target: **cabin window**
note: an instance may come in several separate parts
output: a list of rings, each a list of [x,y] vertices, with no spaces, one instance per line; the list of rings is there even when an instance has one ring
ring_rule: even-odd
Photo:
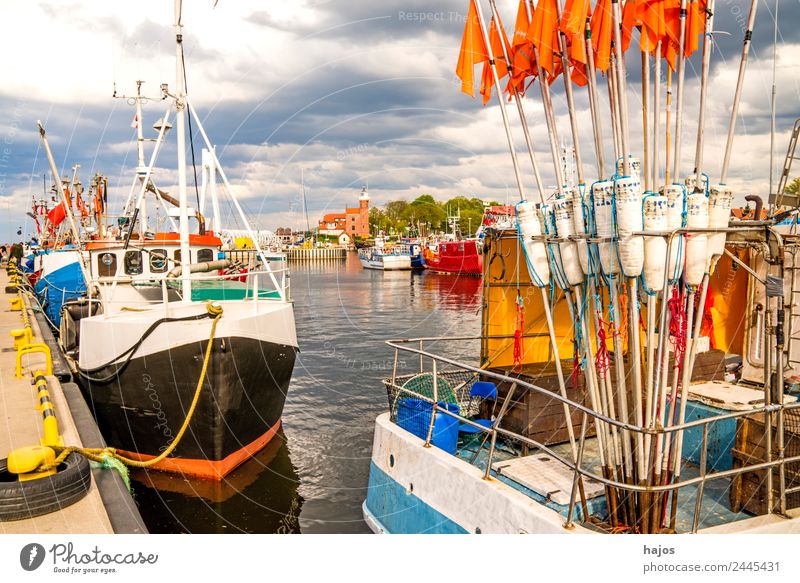
[[[173,256],[176,264],[179,265],[182,263],[181,258],[181,249],[176,249]],[[191,259],[188,260],[187,263],[191,263]],[[190,259],[191,257],[191,251],[190,253]]]
[[[164,249],[154,249],[150,251],[149,257],[150,271],[153,273],[162,273],[167,271],[167,251]]]
[[[143,271],[143,260],[141,251],[127,251],[125,254],[124,261],[125,273],[129,275],[140,275]]]
[[[213,249],[201,249],[197,251],[197,263],[208,262],[213,261],[214,257]]]
[[[117,269],[117,256],[113,253],[108,252],[98,255],[97,261],[98,275],[101,277],[112,277],[116,275]]]
[[[464,244],[462,243],[461,242],[458,246],[458,250],[459,252],[463,252],[464,250]]]

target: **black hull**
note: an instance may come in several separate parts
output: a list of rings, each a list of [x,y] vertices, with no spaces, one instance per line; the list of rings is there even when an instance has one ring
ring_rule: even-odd
[[[236,461],[234,467],[246,459],[235,460],[243,450],[255,444],[262,448],[278,428],[296,356],[296,348],[245,338],[215,338],[205,383],[188,430],[170,457],[211,463]],[[158,455],[168,447],[182,426],[196,389],[204,358],[207,342],[198,342],[132,359],[113,381],[102,384],[83,378],[82,389],[109,446],[148,457]],[[104,378],[115,372],[115,366],[91,372],[93,378]]]

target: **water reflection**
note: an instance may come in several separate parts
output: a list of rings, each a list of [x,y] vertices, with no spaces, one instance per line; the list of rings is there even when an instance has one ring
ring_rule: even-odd
[[[177,475],[152,470],[138,469],[131,471],[131,483],[135,499],[149,531],[155,533],[281,532],[288,533],[299,532],[299,515],[304,500],[298,493],[299,478],[291,459],[285,436],[281,431],[263,450],[220,481],[184,478]]]

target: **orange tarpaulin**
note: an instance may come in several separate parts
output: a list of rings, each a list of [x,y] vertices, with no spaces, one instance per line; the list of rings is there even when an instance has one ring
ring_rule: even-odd
[[[510,45],[504,31],[502,31],[502,40],[494,16],[490,23],[490,31],[489,35],[490,39],[491,55],[493,57],[499,80],[503,78],[508,74],[508,69],[505,58],[505,53],[510,53]],[[491,98],[492,87],[494,83],[490,61],[484,61],[480,93],[483,95],[483,100],[484,106]]]
[[[487,49],[478,18],[475,0],[471,0],[466,21],[456,70],[456,74],[462,80],[462,91],[474,97],[474,66],[485,61],[489,58]]]

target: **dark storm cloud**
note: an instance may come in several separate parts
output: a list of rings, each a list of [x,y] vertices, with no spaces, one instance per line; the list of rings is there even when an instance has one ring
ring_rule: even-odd
[[[465,162],[491,155],[502,161],[495,171],[484,171],[476,164],[474,177],[487,192],[503,192],[509,188],[510,166],[502,141],[483,140],[478,152],[440,137],[441,129],[470,127],[486,117],[479,101],[461,94],[453,71],[468,1],[456,0],[435,4],[421,0],[383,2],[317,2],[307,5],[315,18],[282,21],[268,9],[254,10],[246,20],[267,35],[274,31],[287,39],[283,54],[253,54],[219,65],[219,56],[190,33],[185,40],[190,94],[232,180],[253,181],[247,195],[262,199],[267,189],[274,209],[291,209],[298,197],[299,164],[304,164],[314,200],[308,201],[312,210],[351,200],[366,179],[378,193],[412,192],[422,188],[451,188],[465,177]],[[0,126],[15,118],[27,130],[15,132],[12,160],[2,194],[38,186],[46,169],[35,131],[35,119],[46,119],[56,159],[65,169],[80,162],[84,178],[98,170],[113,176],[124,197],[135,160],[134,130],[129,127],[134,111],[122,101],[85,104],[25,100],[21,112],[13,93],[0,98]],[[174,51],[171,27],[148,19],[129,30],[116,18],[104,16],[89,22],[68,5],[51,4],[44,6],[49,15],[78,30],[100,26],[115,37],[121,54],[142,50],[167,58]],[[712,75],[737,67],[749,0],[717,0]],[[760,3],[747,79],[771,68],[774,2]],[[768,86],[757,86],[748,115],[739,126],[745,133],[762,134],[769,130]],[[800,3],[794,0],[781,2],[779,45],[800,41]],[[532,86],[527,101],[546,181],[551,180],[539,102],[539,88]],[[290,78],[272,65],[284,55],[301,56],[321,45],[327,51],[324,58],[300,59]],[[700,51],[687,63],[687,111],[695,107],[700,67]],[[632,104],[640,90],[639,54],[633,48],[626,58]],[[557,81],[552,92],[563,138],[569,137],[562,80]],[[782,99],[778,105],[778,128],[790,127],[796,113],[796,99]],[[435,66],[421,72],[403,65],[427,50]],[[714,104],[730,104],[732,87],[711,87]],[[161,103],[151,102],[145,107],[146,130],[163,111]],[[513,28],[515,1],[500,4],[507,31]],[[163,169],[174,166],[176,148],[168,146],[158,163]],[[584,90],[576,90],[576,107],[581,111],[588,109]],[[496,106],[489,113],[496,134],[503,134]],[[191,93],[201,80],[212,80],[211,90]],[[235,82],[250,90],[241,94],[225,94]],[[246,201],[255,212],[268,212],[261,202]],[[591,145],[587,132],[582,147],[588,152]],[[146,87],[157,93],[157,78]],[[694,131],[687,129],[687,150]],[[782,81],[796,87],[797,78]]]

